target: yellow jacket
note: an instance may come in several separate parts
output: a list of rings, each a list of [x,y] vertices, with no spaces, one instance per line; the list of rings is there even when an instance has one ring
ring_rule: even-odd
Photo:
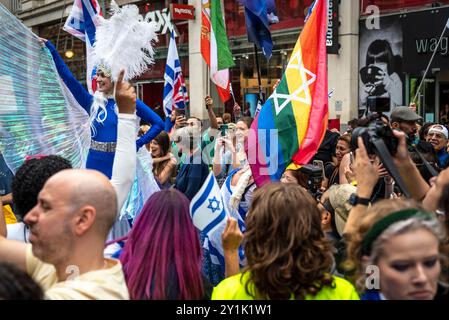
[[[249,272],[246,272],[242,278],[242,273],[228,278],[224,280],[215,287],[212,294],[212,300],[254,300],[253,296],[249,295],[246,291],[245,285],[249,279]],[[334,283],[334,287],[327,286],[323,287],[316,296],[307,295],[305,300],[358,300],[360,299],[353,285],[347,281],[339,277],[333,276]],[[255,291],[254,285],[250,285],[249,289],[253,294]]]

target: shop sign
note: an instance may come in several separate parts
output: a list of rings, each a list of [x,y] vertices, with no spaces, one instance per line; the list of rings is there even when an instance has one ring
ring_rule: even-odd
[[[431,68],[438,68],[442,70],[449,69],[449,39],[446,31],[440,42],[439,41],[441,34],[447,23],[449,15],[449,7],[436,10],[428,10],[414,13],[410,13],[402,17],[403,41],[404,54],[403,61],[403,68],[404,72],[414,75],[421,75],[425,70],[434,52],[436,51],[434,59]]]
[[[328,23],[326,35],[326,39],[327,53],[330,54],[338,54],[340,45],[338,41],[339,25],[339,0],[328,0]]]
[[[160,34],[162,34],[171,33],[174,29],[168,8],[165,8],[161,10],[157,10],[149,12],[145,15],[145,19],[156,22],[157,26],[156,27],[156,32]]]
[[[194,20],[195,18],[195,7],[190,5],[176,4],[175,5],[174,3],[170,5],[171,19],[174,20]]]

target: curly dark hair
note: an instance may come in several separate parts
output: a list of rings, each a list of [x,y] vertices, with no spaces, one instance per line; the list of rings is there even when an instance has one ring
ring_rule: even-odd
[[[246,219],[247,230],[245,234],[245,249],[248,265],[244,272],[249,272],[250,281],[246,284],[246,292],[257,299],[290,299],[292,295],[296,299],[303,299],[308,295],[314,296],[325,286],[333,286],[333,279],[330,272],[333,262],[330,242],[326,239],[321,227],[320,214],[313,198],[308,194],[306,190],[297,185],[273,183],[264,186],[255,192],[253,202]],[[251,292],[252,283],[255,287],[257,292]]]
[[[44,295],[43,291],[39,285],[25,272],[20,270],[16,267],[12,265],[4,263],[0,263],[0,300],[44,300]]]
[[[14,206],[14,213],[19,220],[23,220],[24,216],[37,204],[37,198],[46,181],[54,174],[65,169],[71,169],[72,167],[71,162],[59,156],[51,155],[39,159],[35,158],[28,160],[18,169],[14,178],[13,178],[11,187]]]

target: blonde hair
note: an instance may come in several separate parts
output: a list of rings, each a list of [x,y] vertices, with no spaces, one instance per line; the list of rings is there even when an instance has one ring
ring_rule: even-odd
[[[391,214],[406,209],[422,209],[418,203],[412,200],[396,199],[387,199],[378,202],[368,209],[364,216],[360,220],[358,228],[351,234],[347,235],[347,245],[348,261],[346,261],[346,269],[352,269],[349,271],[355,271],[355,276],[352,280],[361,293],[365,290],[365,275],[364,265],[362,262],[362,244],[368,232],[374,225],[377,222]],[[428,221],[418,217],[412,217],[412,218],[394,223],[389,227],[373,242],[370,257],[370,264],[376,264],[383,251],[383,244],[394,236],[403,233],[421,228],[425,228],[437,237],[440,243],[440,253],[448,251],[444,243],[445,235],[441,224],[435,219]]]

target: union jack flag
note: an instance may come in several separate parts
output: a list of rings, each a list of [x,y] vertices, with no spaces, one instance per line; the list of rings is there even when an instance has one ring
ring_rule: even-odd
[[[171,35],[164,77],[165,82],[164,86],[163,105],[166,116],[169,116],[174,108],[180,109],[184,110],[189,100],[185,83],[182,74],[181,66],[175,41],[174,32],[172,32]]]
[[[88,89],[91,94],[96,91],[96,77],[95,79],[96,72],[95,67],[92,62],[92,54],[95,41],[96,28],[101,23],[102,17],[100,5],[97,0],[75,0],[70,14],[65,23],[63,29],[70,34],[86,43],[86,58],[87,64],[86,81]]]

